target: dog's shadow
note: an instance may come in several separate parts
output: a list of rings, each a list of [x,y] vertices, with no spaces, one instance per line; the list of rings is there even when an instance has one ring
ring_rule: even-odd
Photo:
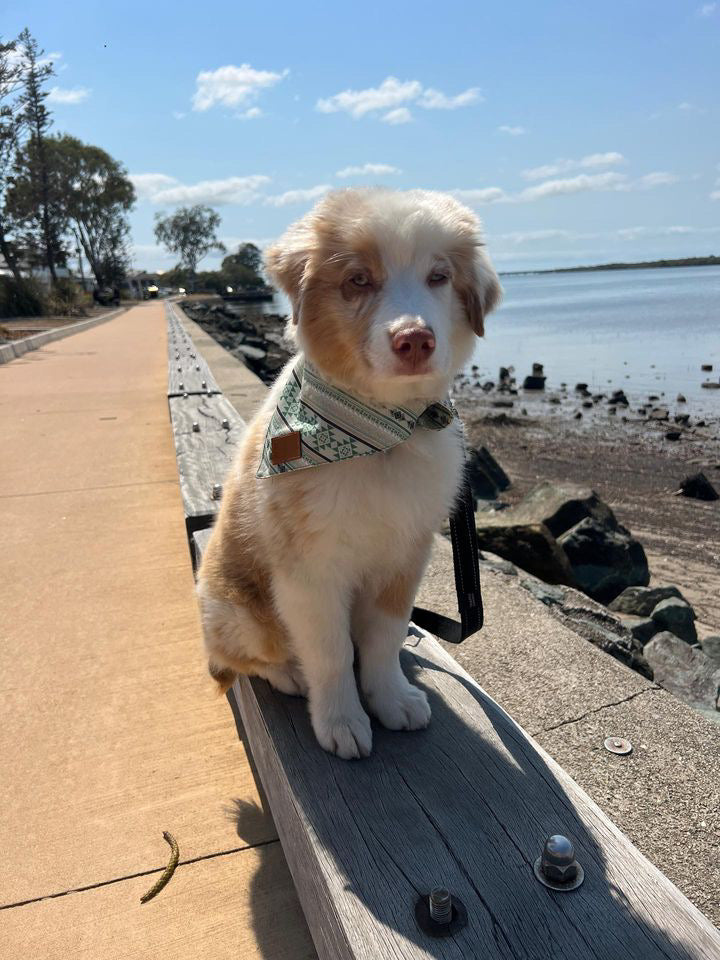
[[[528,749],[522,730],[466,677],[426,656],[421,638],[401,654],[406,674],[429,695],[433,716],[429,730],[396,734],[373,723],[373,756],[351,763],[328,755],[315,742],[304,701],[274,693],[264,681],[253,680],[253,689],[287,766],[290,782],[298,786],[294,795],[324,857],[335,858],[330,892],[340,912],[354,898],[358,924],[390,927],[429,957],[456,958],[490,956],[544,960],[556,956],[632,960],[660,957],[675,960],[695,960],[704,954],[673,938],[633,905],[611,879],[632,869],[610,837],[606,847],[619,856],[610,869],[586,811],[580,811],[566,786],[538,752]],[[532,870],[545,838],[554,832],[569,836],[585,869],[585,883],[573,892],[554,893],[540,884]],[[433,939],[416,926],[414,903],[435,885],[447,885],[468,907],[468,925],[450,938]],[[251,885],[252,926],[261,952],[268,960],[278,955],[277,931],[268,915],[267,889],[278,866],[267,845]],[[234,813],[239,836],[251,836],[265,813],[253,804],[235,800]],[[315,957],[304,917],[293,915],[293,957]],[[239,728],[250,756],[241,721]],[[313,884],[313,897],[323,889]]]

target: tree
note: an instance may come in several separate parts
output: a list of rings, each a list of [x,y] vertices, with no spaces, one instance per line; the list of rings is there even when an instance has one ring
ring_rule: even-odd
[[[57,283],[56,264],[62,261],[64,253],[61,239],[67,225],[62,219],[54,193],[48,161],[46,143],[47,134],[52,122],[44,102],[49,92],[43,87],[54,72],[52,62],[43,59],[43,52],[26,27],[18,36],[17,45],[22,75],[22,87],[18,100],[20,125],[27,133],[28,139],[24,145],[22,171],[26,175],[28,189],[22,198],[25,204],[17,211],[25,214],[21,217],[29,226],[29,238],[37,234],[44,251],[44,258],[54,285]]]
[[[15,280],[22,284],[22,277],[18,267],[16,247],[10,236],[13,226],[6,207],[6,194],[20,127],[20,116],[16,97],[21,81],[21,69],[18,57],[15,54],[16,44],[14,41],[6,44],[0,43],[0,251]]]
[[[128,261],[126,240],[129,232],[127,214],[135,200],[134,188],[123,166],[98,147],[84,144],[74,137],[64,135],[49,139],[47,143],[51,169],[57,172],[58,184],[64,197],[66,216],[72,224],[73,233],[84,251],[98,285],[116,285],[123,277]]]
[[[243,287],[263,285],[264,282],[260,274],[263,265],[262,254],[258,247],[251,243],[245,243],[240,246],[235,254],[231,254],[223,259],[221,267],[221,272],[227,285],[235,287]]]
[[[179,255],[183,266],[187,267],[192,277],[195,275],[198,263],[214,248],[224,253],[225,247],[217,238],[216,232],[221,222],[219,214],[207,206],[197,205],[180,208],[171,216],[164,216],[158,212],[155,218],[155,235],[157,240],[167,248],[169,252]]]

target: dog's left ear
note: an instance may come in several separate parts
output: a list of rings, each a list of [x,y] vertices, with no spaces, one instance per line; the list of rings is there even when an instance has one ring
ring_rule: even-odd
[[[478,248],[471,263],[464,265],[458,272],[456,282],[457,292],[465,308],[469,324],[478,337],[484,336],[484,317],[499,305],[503,292],[497,275],[488,257],[483,248]]]
[[[314,232],[309,216],[294,223],[279,240],[265,252],[265,265],[271,280],[280,286],[290,299],[293,307],[293,324],[297,324],[300,316],[303,284],[308,263],[314,243]]]

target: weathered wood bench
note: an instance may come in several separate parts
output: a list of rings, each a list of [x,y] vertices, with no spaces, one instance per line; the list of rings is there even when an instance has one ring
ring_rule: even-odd
[[[264,787],[318,954],[324,960],[448,958],[650,960],[720,960],[720,933],[630,842],[561,768],[505,713],[432,637],[412,626],[402,658],[406,673],[428,692],[434,714],[430,727],[423,732],[395,733],[374,725],[374,751],[366,761],[346,762],[325,753],[314,740],[304,700],[277,695],[264,681],[242,677],[233,687],[234,711]],[[183,429],[208,401],[219,404],[222,398],[200,393],[195,401],[173,395],[168,391],[193,557],[201,558],[218,500],[204,499],[211,484],[220,484],[244,425],[230,405],[205,408],[209,424],[198,432]],[[572,839],[585,881],[576,890],[553,891],[538,881],[534,868],[547,836],[560,833]],[[467,924],[446,938],[433,938],[416,923],[416,906],[436,886],[445,886],[467,911]],[[169,329],[179,323],[170,307]],[[216,425],[222,416],[229,426]]]

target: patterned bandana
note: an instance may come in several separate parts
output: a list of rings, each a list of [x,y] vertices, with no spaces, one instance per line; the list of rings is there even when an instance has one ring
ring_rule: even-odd
[[[269,424],[256,477],[261,478],[386,451],[409,439],[416,427],[437,430],[447,427],[458,414],[448,396],[443,402],[393,407],[369,404],[322,379],[318,372],[300,355],[294,365]]]

